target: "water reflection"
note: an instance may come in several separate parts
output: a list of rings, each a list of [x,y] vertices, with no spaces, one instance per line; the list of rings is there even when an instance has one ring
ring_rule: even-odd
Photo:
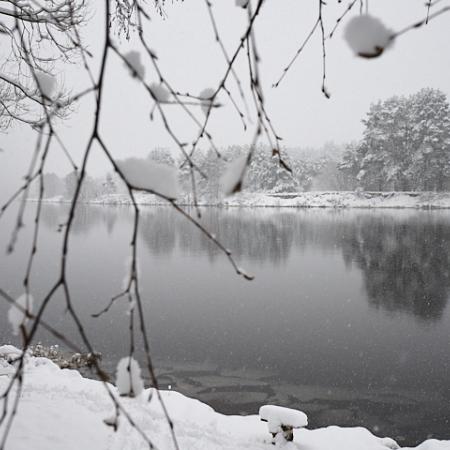
[[[202,224],[217,236],[222,243],[231,249],[237,260],[276,266],[285,263],[294,249],[301,251],[312,247],[326,253],[340,252],[346,264],[357,267],[362,273],[367,297],[371,306],[391,312],[404,312],[425,321],[433,321],[441,317],[449,299],[450,287],[450,215],[445,212],[375,212],[329,211],[325,212],[273,210],[255,211],[213,208],[203,210]],[[177,249],[188,255],[206,255],[210,262],[222,257],[220,250],[197,229],[180,215],[169,208],[143,208],[139,231],[146,248],[151,254],[169,256]],[[108,234],[112,233],[119,214],[131,223],[132,218],[130,209],[126,207],[88,207],[81,205],[77,208],[73,229],[75,235],[86,235],[98,225],[105,225]],[[66,220],[67,209],[57,205],[46,205],[42,211],[43,224],[54,230]]]
[[[173,219],[173,212],[168,208],[159,208],[161,209],[146,211],[141,218],[139,231],[147,249],[154,255],[170,255],[175,248],[177,235],[177,227]]]
[[[384,217],[376,220],[366,217],[353,226],[353,231],[346,233],[342,243],[343,254],[347,263],[355,263],[363,272],[365,286],[370,303],[377,308],[383,308],[389,311],[402,311],[424,320],[435,320],[441,317],[448,301],[450,289],[450,228],[448,223],[437,220],[417,220],[399,221],[392,217]]]

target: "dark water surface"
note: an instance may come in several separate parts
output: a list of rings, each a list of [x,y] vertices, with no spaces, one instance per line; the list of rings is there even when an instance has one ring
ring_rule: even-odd
[[[139,237],[139,260],[141,283],[153,355],[162,384],[206,402],[224,413],[255,413],[263,403],[274,403],[303,410],[309,415],[311,429],[330,424],[367,427],[378,435],[390,435],[400,443],[415,444],[430,437],[450,440],[450,211],[398,211],[259,209],[205,209],[203,222],[234,254],[239,264],[257,277],[251,283],[237,276],[225,257],[190,224],[168,207],[143,208]],[[127,303],[123,300],[115,304],[109,313],[96,320],[89,316],[103,308],[112,296],[120,292],[127,273],[132,226],[132,211],[125,207],[79,206],[70,244],[69,279],[74,303],[97,350],[103,353],[103,362],[111,373],[119,358],[126,355],[129,347]],[[38,304],[58,275],[62,235],[56,230],[66,219],[67,207],[56,205],[44,205],[39,250],[31,283]],[[0,286],[17,297],[20,293],[32,231],[31,213],[14,254],[0,257]],[[81,343],[60,296],[56,296],[46,312],[45,319]],[[7,319],[8,306],[0,301],[0,341],[15,343]],[[0,245],[5,249],[15,217],[9,213],[0,224]],[[38,338],[45,344],[55,344],[54,339],[43,333]]]

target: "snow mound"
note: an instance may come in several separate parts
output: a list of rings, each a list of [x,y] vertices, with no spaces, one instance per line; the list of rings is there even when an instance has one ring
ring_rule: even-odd
[[[43,96],[50,100],[52,99],[54,92],[56,88],[56,78],[51,75],[44,72],[36,72],[35,76],[40,90]]]
[[[226,196],[234,193],[240,191],[241,186],[240,185],[247,163],[248,155],[242,155],[237,158],[230,163],[221,178],[221,187]]]
[[[132,75],[132,76],[136,77],[136,76],[141,79],[144,79],[145,75],[145,67],[142,62],[140,53],[138,51],[132,50],[125,54],[124,57],[128,64],[133,68]]]
[[[164,103],[168,101],[170,97],[170,93],[165,86],[161,83],[153,83],[150,85],[150,89],[152,93],[152,94],[157,102]]]
[[[390,46],[392,42],[392,32],[384,25],[380,19],[367,14],[363,14],[352,18],[348,23],[345,29],[344,36],[348,44],[354,53],[362,57],[371,58],[376,57],[382,54],[384,50]]]
[[[134,158],[130,158],[116,163],[128,182],[136,189],[150,191],[164,196],[171,199],[176,199],[179,193],[178,174],[177,170],[169,165],[156,163],[149,160],[142,160]]]
[[[19,349],[14,346],[10,345],[3,345],[1,346],[0,347],[0,358],[3,358],[9,361],[18,358],[22,355],[22,350]]]
[[[125,357],[120,360],[117,366],[116,379],[116,386],[121,396],[136,397],[140,395],[144,388],[143,380],[142,380],[140,367],[137,361],[131,357]]]
[[[33,298],[30,294],[24,294],[20,296],[10,308],[8,314],[8,319],[12,327],[14,335],[18,335],[20,330],[21,325],[25,326],[28,321],[27,314],[21,309],[24,309],[28,312],[32,312]]]
[[[289,408],[272,405],[264,405],[259,410],[259,415],[262,420],[268,422],[269,433],[278,433],[282,431],[282,425],[294,428],[300,428],[308,426],[308,420],[306,414],[300,411]]]

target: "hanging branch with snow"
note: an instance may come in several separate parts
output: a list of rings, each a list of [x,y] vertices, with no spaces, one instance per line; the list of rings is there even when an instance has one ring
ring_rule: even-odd
[[[140,210],[135,193],[141,191],[158,196],[194,226],[221,251],[237,275],[249,280],[254,278],[238,265],[229,249],[199,221],[200,213],[197,200],[197,177],[206,177],[193,158],[202,141],[206,141],[218,158],[222,158],[210,129],[210,117],[225,104],[230,104],[246,130],[252,121],[251,114],[256,116],[253,133],[248,152],[227,163],[227,168],[221,179],[223,194],[230,195],[240,191],[257,145],[263,137],[268,143],[273,156],[283,170],[291,170],[283,157],[280,136],[277,132],[265,100],[255,24],[262,13],[265,0],[236,0],[236,13],[244,15],[246,24],[237,37],[233,51],[227,51],[220,34],[214,14],[213,2],[205,0],[207,21],[212,24],[212,36],[218,44],[225,63],[225,69],[218,82],[205,87],[196,95],[178,90],[162,70],[156,51],[152,48],[148,32],[150,18],[155,14],[164,14],[164,0],[145,1],[103,0],[100,26],[103,41],[98,68],[79,31],[87,19],[86,2],[82,0],[63,0],[43,1],[3,1],[0,10],[0,36],[7,41],[8,58],[0,68],[0,128],[5,129],[16,121],[30,125],[36,132],[35,148],[23,184],[0,209],[0,220],[13,203],[19,200],[19,208],[8,248],[8,252],[14,252],[23,225],[29,192],[32,186],[38,185],[38,196],[31,243],[23,283],[23,293],[16,300],[0,287],[0,295],[10,306],[8,317],[12,332],[22,337],[22,351],[15,359],[15,371],[0,398],[3,407],[0,413],[0,450],[4,450],[18,407],[22,390],[27,352],[41,327],[73,351],[96,353],[87,329],[77,312],[77,299],[73,297],[68,283],[67,264],[77,205],[86,179],[89,162],[94,147],[100,150],[126,188],[133,209],[133,225],[130,244],[130,260],[125,285],[94,317],[107,314],[116,301],[128,301],[129,354],[123,356],[117,367],[116,381],[119,394],[138,398],[143,391],[142,372],[146,371],[170,429],[174,447],[178,449],[174,425],[160,393],[150,350],[150,344],[143,306],[146,299],[141,292],[138,265],[138,235],[140,223]],[[148,102],[149,120],[159,117],[167,134],[183,158],[182,167],[188,167],[197,216],[178,204],[178,169],[148,161],[144,164],[131,158],[125,161],[116,161],[100,126],[109,60],[118,59],[144,93]],[[41,299],[31,290],[30,281],[39,244],[42,205],[45,191],[44,176],[50,150],[55,148],[63,153],[74,170],[75,186],[66,220],[62,226],[62,245],[58,275]],[[366,58],[380,56],[400,35],[429,23],[433,19],[450,10],[450,5],[434,11],[439,0],[427,4],[426,17],[398,32],[390,31],[381,20],[370,16],[368,11],[352,18],[346,22],[345,38],[355,54]],[[90,120],[91,130],[78,168],[57,130],[57,122],[70,114],[73,105],[85,98],[92,98],[94,106]],[[326,63],[327,55],[326,42],[354,8],[356,0],[348,4],[328,33],[325,22],[326,2],[318,0],[318,13],[312,27],[274,86],[278,86],[315,35],[320,32],[322,70],[321,87],[323,93],[328,99]],[[120,415],[138,432],[150,448],[154,448],[151,437],[142,431],[108,381],[110,377],[101,366],[100,361],[94,359],[92,369],[97,378],[101,380],[114,408],[114,416],[105,419],[106,424],[117,428]],[[82,349],[43,319],[50,303],[59,294],[83,345]],[[74,94],[65,91],[55,70],[56,62],[59,58],[68,63],[80,61],[90,81],[86,88]],[[191,142],[184,142],[168,111],[175,108],[196,129]],[[132,33],[137,33],[138,49],[126,51],[115,35],[129,39]],[[134,356],[137,341],[144,347],[145,363],[140,367]],[[241,56],[246,62],[244,70],[239,73],[236,62]],[[243,80],[249,80],[249,94],[245,93]]]

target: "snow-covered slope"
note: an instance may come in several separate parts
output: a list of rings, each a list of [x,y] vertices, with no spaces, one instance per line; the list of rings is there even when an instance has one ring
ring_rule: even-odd
[[[117,432],[104,424],[103,420],[114,415],[114,407],[102,383],[84,378],[78,372],[66,369],[62,370],[45,358],[29,358],[26,365],[24,390],[21,396],[18,414],[14,421],[6,449],[17,450],[135,450],[150,448],[122,415]],[[172,391],[162,391],[161,393],[173,421],[179,448],[187,450],[235,450],[239,449],[270,450],[274,448],[266,423],[261,422],[257,416],[227,416],[217,413],[207,405]],[[327,427],[315,430],[295,430],[294,441],[283,446],[284,450],[382,450],[398,448],[394,441],[388,438],[378,438],[364,428]],[[155,395],[148,403],[149,389],[137,398],[119,398],[130,414],[158,449],[174,449],[169,427]],[[10,380],[12,367],[3,359],[0,365],[0,396]],[[450,450],[450,441],[440,441],[428,440],[415,450]],[[0,434],[5,430],[1,427]]]

